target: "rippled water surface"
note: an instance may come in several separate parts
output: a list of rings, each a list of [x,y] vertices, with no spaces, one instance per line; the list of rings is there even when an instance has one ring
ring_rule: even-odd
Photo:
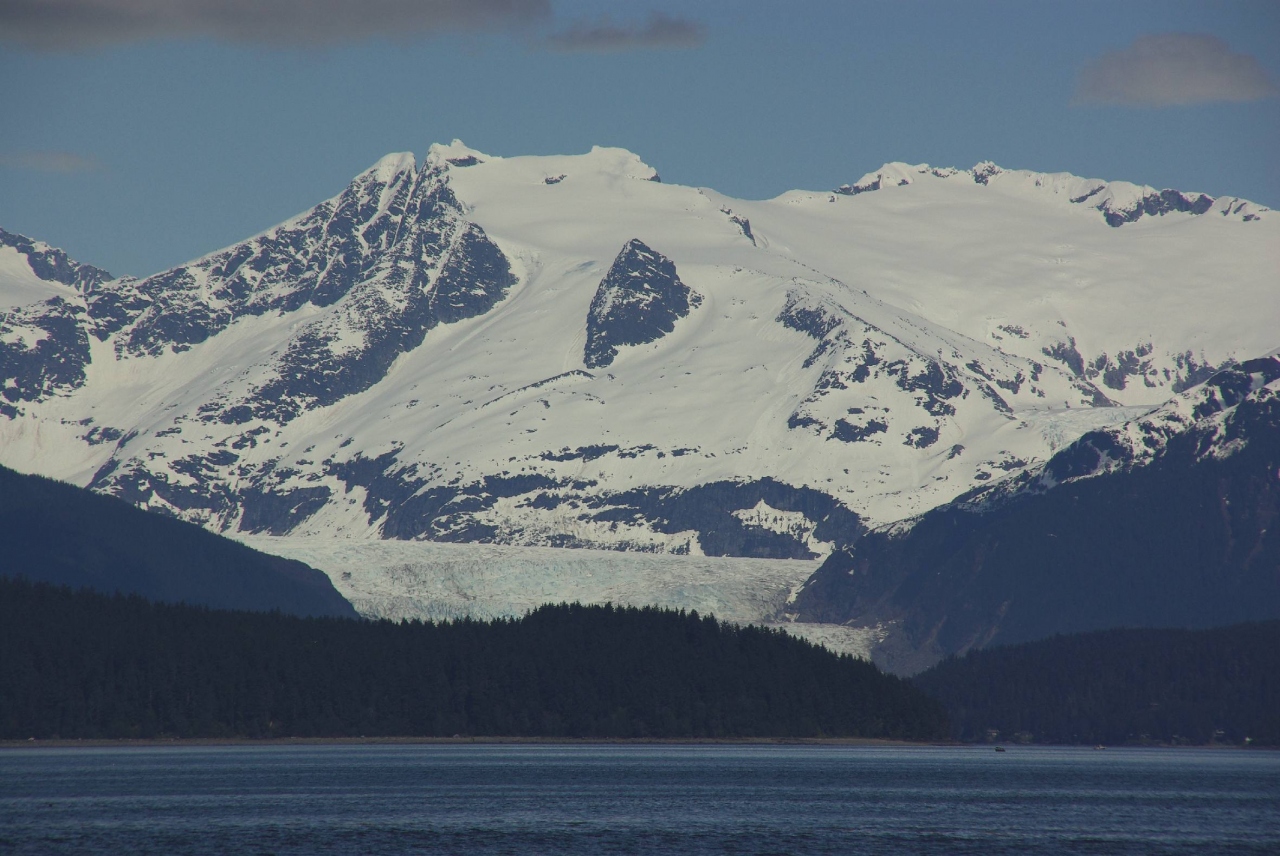
[[[316,853],[725,853],[750,854],[968,853],[1280,853],[1280,753],[1225,750],[1013,748],[998,754],[989,748],[773,746],[268,745],[134,748],[61,748],[0,750],[0,852],[113,854]]]

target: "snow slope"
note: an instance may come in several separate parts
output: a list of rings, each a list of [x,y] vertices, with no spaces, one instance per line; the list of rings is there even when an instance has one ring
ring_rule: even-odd
[[[980,164],[970,171],[894,164],[834,192],[792,192],[770,201],[735,200],[705,189],[666,185],[632,152],[600,148],[579,156],[495,158],[457,143],[433,146],[420,166],[410,154],[387,155],[333,199],[244,242],[143,280],[98,281],[46,296],[15,260],[5,293],[30,301],[0,313],[0,463],[73,481],[226,532],[365,539],[385,538],[809,559],[825,555],[869,525],[913,516],[982,484],[1033,466],[1082,434],[1141,414],[1220,367],[1277,347],[1280,215],[1250,203]]]

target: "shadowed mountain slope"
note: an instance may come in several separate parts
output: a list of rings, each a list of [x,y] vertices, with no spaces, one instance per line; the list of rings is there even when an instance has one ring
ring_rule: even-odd
[[[1065,633],[1115,627],[1208,627],[1280,616],[1280,356],[1243,362],[1133,423],[1084,435],[1038,469],[929,512],[907,524],[880,528],[827,560],[796,600],[803,620],[884,626],[886,633],[874,657],[899,672],[913,672],[949,654]]]
[[[25,475],[0,466],[0,575],[98,590],[138,594],[154,600],[217,607],[321,616],[356,616],[354,609],[339,595],[325,575],[300,562],[264,554],[189,523],[140,510],[120,500],[38,476]]]

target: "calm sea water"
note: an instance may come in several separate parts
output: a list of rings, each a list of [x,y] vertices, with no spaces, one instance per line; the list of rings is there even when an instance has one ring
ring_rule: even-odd
[[[1073,853],[1280,853],[1280,753],[1210,750],[1012,748],[885,748],[798,746],[639,746],[327,745],[310,746],[21,749],[0,751],[0,852],[11,854],[81,853],[104,854],[544,853],[933,854]]]

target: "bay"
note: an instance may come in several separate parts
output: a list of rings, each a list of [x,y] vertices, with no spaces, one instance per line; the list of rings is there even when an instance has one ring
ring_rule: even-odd
[[[988,747],[773,745],[325,745],[274,745],[17,748],[0,751],[0,852],[114,854],[540,853],[933,854],[1075,853],[1090,854],[1280,853],[1280,753],[1219,749],[1092,749],[1014,746],[999,754]]]

